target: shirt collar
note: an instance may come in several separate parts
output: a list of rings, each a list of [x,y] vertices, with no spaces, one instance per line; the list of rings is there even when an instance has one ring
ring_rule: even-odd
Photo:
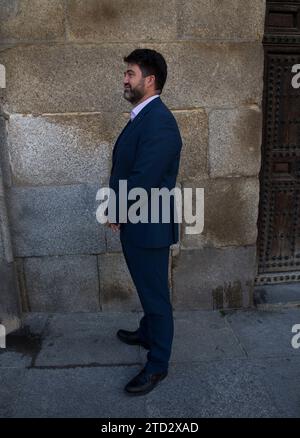
[[[130,116],[132,122],[133,120],[144,107],[153,100],[158,97],[159,97],[159,95],[155,95],[150,97],[149,98],[142,102],[131,110],[131,113]]]

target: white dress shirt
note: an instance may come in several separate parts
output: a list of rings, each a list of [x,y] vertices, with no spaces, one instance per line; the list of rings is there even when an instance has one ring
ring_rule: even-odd
[[[149,103],[156,98],[160,96],[158,95],[153,95],[133,108],[130,115],[131,121],[133,121],[133,120],[142,109]]]

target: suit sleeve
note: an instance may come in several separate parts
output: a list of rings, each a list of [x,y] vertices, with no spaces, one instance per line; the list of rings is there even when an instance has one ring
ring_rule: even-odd
[[[147,130],[142,135],[138,145],[136,159],[131,173],[127,181],[127,200],[129,191],[133,188],[138,187],[145,189],[150,197],[151,192],[151,188],[160,187],[164,177],[174,160],[179,158],[181,148],[182,144],[179,132],[175,120],[168,118],[159,120],[158,126],[155,126],[155,123],[151,123],[147,126]],[[117,192],[116,197],[117,214],[116,217],[118,223],[119,213],[118,209],[119,203],[119,195]],[[136,201],[127,201],[128,206]]]

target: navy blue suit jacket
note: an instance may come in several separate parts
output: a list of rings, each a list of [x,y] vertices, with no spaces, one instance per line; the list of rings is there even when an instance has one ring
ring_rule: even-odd
[[[129,121],[119,136],[113,150],[113,158],[109,186],[115,190],[117,206],[119,201],[119,179],[127,179],[127,194],[132,188],[140,187],[146,190],[148,195],[149,220],[151,211],[151,188],[161,188],[165,187],[171,190],[175,187],[179,166],[182,141],[176,120],[171,112],[162,101],[159,96],[145,106],[132,121]],[[120,224],[120,234],[138,247],[152,248],[166,246],[176,243],[178,239],[178,223],[174,223],[174,197],[170,196],[170,223],[163,223],[160,214],[158,223],[144,223],[140,222],[134,223],[129,222]],[[116,223],[119,223],[119,211],[117,207]],[[137,201],[127,201],[129,210],[130,205]]]

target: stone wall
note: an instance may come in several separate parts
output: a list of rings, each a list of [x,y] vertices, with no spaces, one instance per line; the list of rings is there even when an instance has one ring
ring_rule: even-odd
[[[179,124],[184,142],[178,184],[182,187],[205,187],[205,222],[203,234],[196,236],[187,235],[182,223],[180,245],[173,248],[170,264],[170,282],[174,309],[221,308],[247,306],[252,303],[253,282],[256,272],[256,249],[261,136],[261,108],[263,81],[263,55],[262,42],[265,7],[265,0],[158,0],[18,0],[3,0],[0,7],[2,26],[0,32],[1,45],[0,62],[6,66],[7,82],[2,104],[8,120],[8,140],[5,165],[9,182],[7,190],[13,249],[18,265],[23,311],[84,311],[140,309],[136,293],[126,267],[117,235],[97,223],[95,215],[97,204],[95,197],[97,189],[108,181],[113,143],[128,118],[130,106],[122,97],[123,56],[138,47],[154,48],[164,55],[168,63],[169,75],[162,98],[173,112]]]

